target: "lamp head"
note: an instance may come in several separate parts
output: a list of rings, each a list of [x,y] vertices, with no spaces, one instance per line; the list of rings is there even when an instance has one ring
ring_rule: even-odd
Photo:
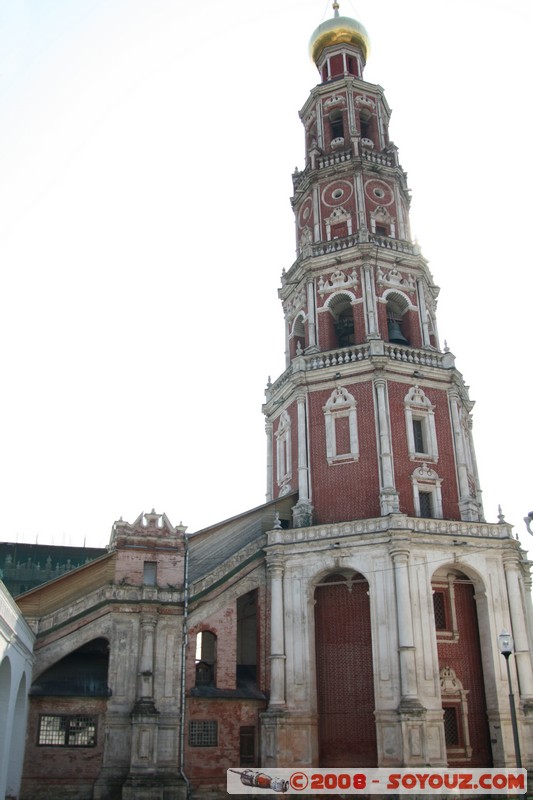
[[[513,651],[513,639],[511,634],[504,630],[498,635],[498,643],[500,652],[504,657],[508,658]]]

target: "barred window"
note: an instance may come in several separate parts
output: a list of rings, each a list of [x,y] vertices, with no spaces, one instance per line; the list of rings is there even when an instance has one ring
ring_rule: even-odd
[[[448,706],[443,708],[444,716],[444,726],[446,746],[449,747],[458,746],[460,743],[460,738],[458,720],[458,708],[455,706]]]
[[[435,626],[437,630],[446,630],[448,627],[447,623],[446,604],[446,599],[445,592],[443,591],[434,590],[433,596],[433,600],[435,619]]]
[[[73,716],[41,715],[39,719],[38,745],[66,747],[94,747],[96,743],[96,730],[97,722],[96,717],[83,716],[79,715]]]
[[[218,736],[217,721],[211,720],[191,720],[189,723],[189,745],[193,747],[211,747],[217,745]]]

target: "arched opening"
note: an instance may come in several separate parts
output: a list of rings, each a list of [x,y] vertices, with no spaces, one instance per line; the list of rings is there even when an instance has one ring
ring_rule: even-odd
[[[208,630],[198,632],[196,640],[196,665],[195,686],[216,686],[216,650],[217,638],[215,634]]]
[[[27,712],[27,691],[26,676],[23,674],[20,680],[15,705],[10,743],[10,753],[7,760],[8,770],[6,788],[6,797],[17,797],[19,792],[22,772],[23,759]]]
[[[303,316],[300,314],[294,322],[291,336],[290,345],[291,359],[304,352],[305,347],[305,324]]]
[[[483,671],[476,603],[473,583],[463,572],[450,568],[441,568],[433,575],[432,584],[434,613],[447,760],[449,766],[492,767],[492,758]]]
[[[11,670],[11,664],[9,658],[5,656],[0,665],[0,720],[2,720],[2,724],[0,724],[0,766],[3,762],[9,745],[8,738],[8,716],[10,700],[11,686],[12,677]]]
[[[344,144],[344,131],[343,114],[340,109],[335,109],[329,114],[330,130],[330,140],[332,145],[336,143],[340,144]]]
[[[111,691],[108,686],[109,644],[105,638],[97,638],[80,647],[57,662],[48,669],[44,671],[32,685],[30,692],[31,696],[64,696],[107,697],[111,695]]]
[[[359,114],[360,130],[361,139],[363,139],[370,143],[371,147],[374,143],[374,137],[372,119],[372,115],[367,109],[362,109]]]
[[[407,302],[403,296],[395,293],[387,296],[387,305],[386,309],[387,317],[387,333],[389,342],[402,345],[410,345],[408,326],[404,322],[408,306]]]
[[[236,677],[237,687],[247,689],[257,687],[258,641],[257,610],[257,591],[253,590],[237,598],[237,654]]]
[[[319,754],[319,765],[331,767],[371,767],[377,765],[377,753],[371,629],[368,583],[363,576],[352,571],[344,571],[328,575],[315,588],[315,623]]]
[[[333,325],[336,342],[334,345],[341,348],[356,345],[355,327],[354,323],[353,308],[349,298],[345,295],[341,295],[331,300],[330,309],[333,319]]]

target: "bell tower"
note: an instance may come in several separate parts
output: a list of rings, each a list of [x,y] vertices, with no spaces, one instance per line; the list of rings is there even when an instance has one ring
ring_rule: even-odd
[[[294,521],[295,526],[372,517],[401,511],[412,516],[478,521],[484,517],[471,432],[471,401],[453,356],[439,341],[436,317],[437,287],[419,247],[411,240],[409,218],[410,194],[396,148],[389,136],[390,110],[381,87],[363,80],[370,40],[362,24],[341,15],[335,2],[333,17],[319,26],[310,40],[310,52],[321,78],[299,113],[305,132],[305,167],[293,174],[297,259],[283,275],[279,295],[283,305],[286,333],[286,372],[267,388],[265,406],[269,452],[267,500],[298,490]]]
[[[293,517],[267,533],[266,558],[270,597],[270,701],[261,717],[262,766],[394,767],[405,766],[515,766],[505,667],[495,638],[500,629],[512,630],[515,641],[516,685],[520,685],[519,724],[525,763],[533,765],[533,694],[531,584],[528,559],[501,514],[498,523],[485,523],[472,436],[472,403],[452,353],[439,339],[436,316],[438,291],[427,262],[410,236],[408,183],[389,133],[390,110],[381,87],[363,79],[370,39],[361,23],[340,15],[335,1],[333,17],[319,26],[311,38],[310,53],[321,77],[299,113],[306,134],[304,167],[293,175],[297,257],[282,275],[280,290],[286,333],[286,370],[266,389],[267,500],[294,496]]]

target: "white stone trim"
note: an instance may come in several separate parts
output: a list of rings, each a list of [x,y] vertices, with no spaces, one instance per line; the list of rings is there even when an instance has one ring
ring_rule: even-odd
[[[437,463],[438,459],[438,445],[437,441],[434,411],[435,407],[420,387],[416,385],[409,390],[404,399],[407,441],[410,460],[421,459]],[[413,421],[420,421],[422,425],[423,437],[425,448],[423,452],[418,452],[416,448],[413,425]]]
[[[325,420],[326,446],[326,453],[328,464],[332,464],[341,461],[356,461],[359,457],[359,449],[357,425],[357,404],[355,398],[343,387],[337,387],[333,392],[323,408]],[[348,418],[349,430],[349,451],[344,453],[338,453],[337,448],[336,426],[338,419]]]

